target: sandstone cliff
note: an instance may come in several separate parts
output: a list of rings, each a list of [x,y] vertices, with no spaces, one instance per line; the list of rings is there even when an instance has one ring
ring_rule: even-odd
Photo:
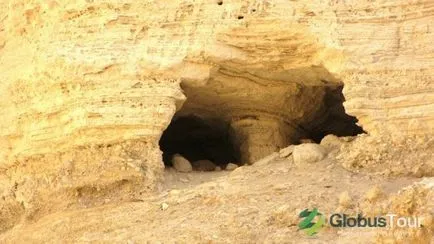
[[[374,138],[386,136],[390,141],[417,136],[430,139],[434,134],[434,2],[430,0],[327,1],[273,0],[97,1],[45,1],[1,0],[0,8],[0,140],[0,204],[11,210],[0,227],[0,231],[10,228],[25,215],[30,219],[55,211],[71,208],[85,202],[92,206],[104,204],[104,198],[122,201],[139,197],[154,191],[161,179],[163,168],[159,140],[173,118],[192,114],[205,119],[218,118],[231,126],[233,137],[241,152],[240,163],[251,163],[270,153],[306,137],[318,139],[327,134],[355,135],[364,131]],[[430,155],[420,167],[429,167],[421,175],[434,175]],[[431,151],[433,143],[424,145]]]

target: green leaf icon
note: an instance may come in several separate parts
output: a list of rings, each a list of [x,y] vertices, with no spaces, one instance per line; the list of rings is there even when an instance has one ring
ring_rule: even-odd
[[[300,218],[304,218],[298,225],[298,226],[300,230],[304,230],[307,235],[311,236],[317,233],[325,223],[325,217],[320,213],[319,213],[317,208],[314,208],[311,212],[307,209],[303,210],[299,215]],[[313,221],[316,216],[319,216],[318,222],[314,223]]]

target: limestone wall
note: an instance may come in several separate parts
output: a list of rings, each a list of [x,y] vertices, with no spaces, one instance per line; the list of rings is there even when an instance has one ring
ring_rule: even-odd
[[[220,116],[230,121],[244,138],[245,160],[255,160],[289,143],[304,132],[297,125],[309,125],[318,118],[312,116],[323,108],[324,87],[344,86],[346,112],[357,117],[364,130],[373,136],[385,133],[400,136],[416,134],[434,135],[434,45],[434,3],[429,0],[414,0],[344,1],[224,0],[221,5],[215,0],[187,1],[83,1],[2,0],[0,4],[0,133],[0,181],[5,182],[0,188],[6,194],[25,193],[15,199],[30,209],[41,199],[49,199],[53,191],[67,194],[63,201],[74,195],[72,202],[80,200],[81,193],[64,193],[90,186],[97,190],[111,184],[115,190],[126,182],[138,182],[152,188],[163,168],[157,141],[177,110],[183,108],[182,113],[199,113],[203,116]]]

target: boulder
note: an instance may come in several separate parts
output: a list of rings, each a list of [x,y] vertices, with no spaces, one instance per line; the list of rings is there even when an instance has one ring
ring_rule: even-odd
[[[173,166],[177,171],[186,173],[187,172],[191,172],[193,169],[191,163],[185,158],[182,155],[178,154],[174,154],[172,158],[172,164]]]
[[[328,150],[340,149],[341,146],[343,142],[340,138],[332,134],[330,134],[326,136],[321,140],[321,143],[319,144]]]
[[[237,164],[229,163],[228,165],[227,163],[226,170],[227,170],[231,171],[236,169],[237,167],[238,169],[238,165]]]
[[[192,163],[192,166],[194,170],[199,171],[214,171],[216,168],[216,166],[212,161],[208,160],[204,159],[206,160],[199,160]]]
[[[325,158],[326,154],[326,150],[321,146],[317,144],[311,143],[305,143],[307,144],[302,144],[294,146],[293,155],[294,163],[297,165],[301,165],[305,164],[312,163],[319,161]]]

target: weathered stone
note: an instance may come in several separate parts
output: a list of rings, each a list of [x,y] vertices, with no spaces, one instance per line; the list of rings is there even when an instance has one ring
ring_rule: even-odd
[[[169,206],[167,203],[163,203],[160,205],[160,209],[164,211],[168,209],[169,207]]]
[[[178,154],[174,154],[172,158],[172,164],[175,169],[180,172],[185,172],[183,173],[191,172],[193,169],[191,163],[185,158],[182,155]]]
[[[103,195],[116,192],[119,199],[128,199],[146,189],[151,190],[162,179],[163,167],[159,145],[159,139],[176,112],[183,114],[199,113],[204,116],[221,118],[230,122],[240,146],[241,162],[252,163],[305,135],[299,135],[314,129],[344,128],[348,119],[339,120],[338,112],[356,116],[360,125],[373,137],[385,134],[404,139],[412,135],[434,136],[433,38],[431,0],[409,1],[404,0],[371,2],[367,0],[331,1],[275,1],[218,1],[222,6],[206,1],[146,1],[15,1],[0,1],[0,112],[0,170],[21,192],[20,201],[26,206],[51,206],[48,211],[77,202],[77,198],[52,200],[53,196],[72,196],[71,191],[100,186]],[[342,91],[346,101],[341,107],[343,95],[330,107],[329,90]],[[130,157],[141,162],[132,168],[123,162]],[[63,164],[66,157],[74,159],[73,169]],[[7,190],[0,184],[0,192]]]
[[[193,169],[197,171],[214,171],[216,167],[216,165],[212,162],[209,160],[197,160],[199,161],[194,161],[192,164]]]
[[[317,144],[309,143],[305,143],[307,144],[302,144],[294,146],[293,155],[294,163],[297,165],[301,165],[305,164],[312,163],[319,161],[325,158],[326,154],[326,150],[324,148]]]
[[[334,135],[330,134],[326,136],[321,140],[321,141],[320,145],[329,150],[339,149],[343,143],[342,140],[338,137]]]
[[[238,168],[238,165],[236,164],[231,163],[227,164],[227,165],[225,169],[230,171],[234,170]]]

